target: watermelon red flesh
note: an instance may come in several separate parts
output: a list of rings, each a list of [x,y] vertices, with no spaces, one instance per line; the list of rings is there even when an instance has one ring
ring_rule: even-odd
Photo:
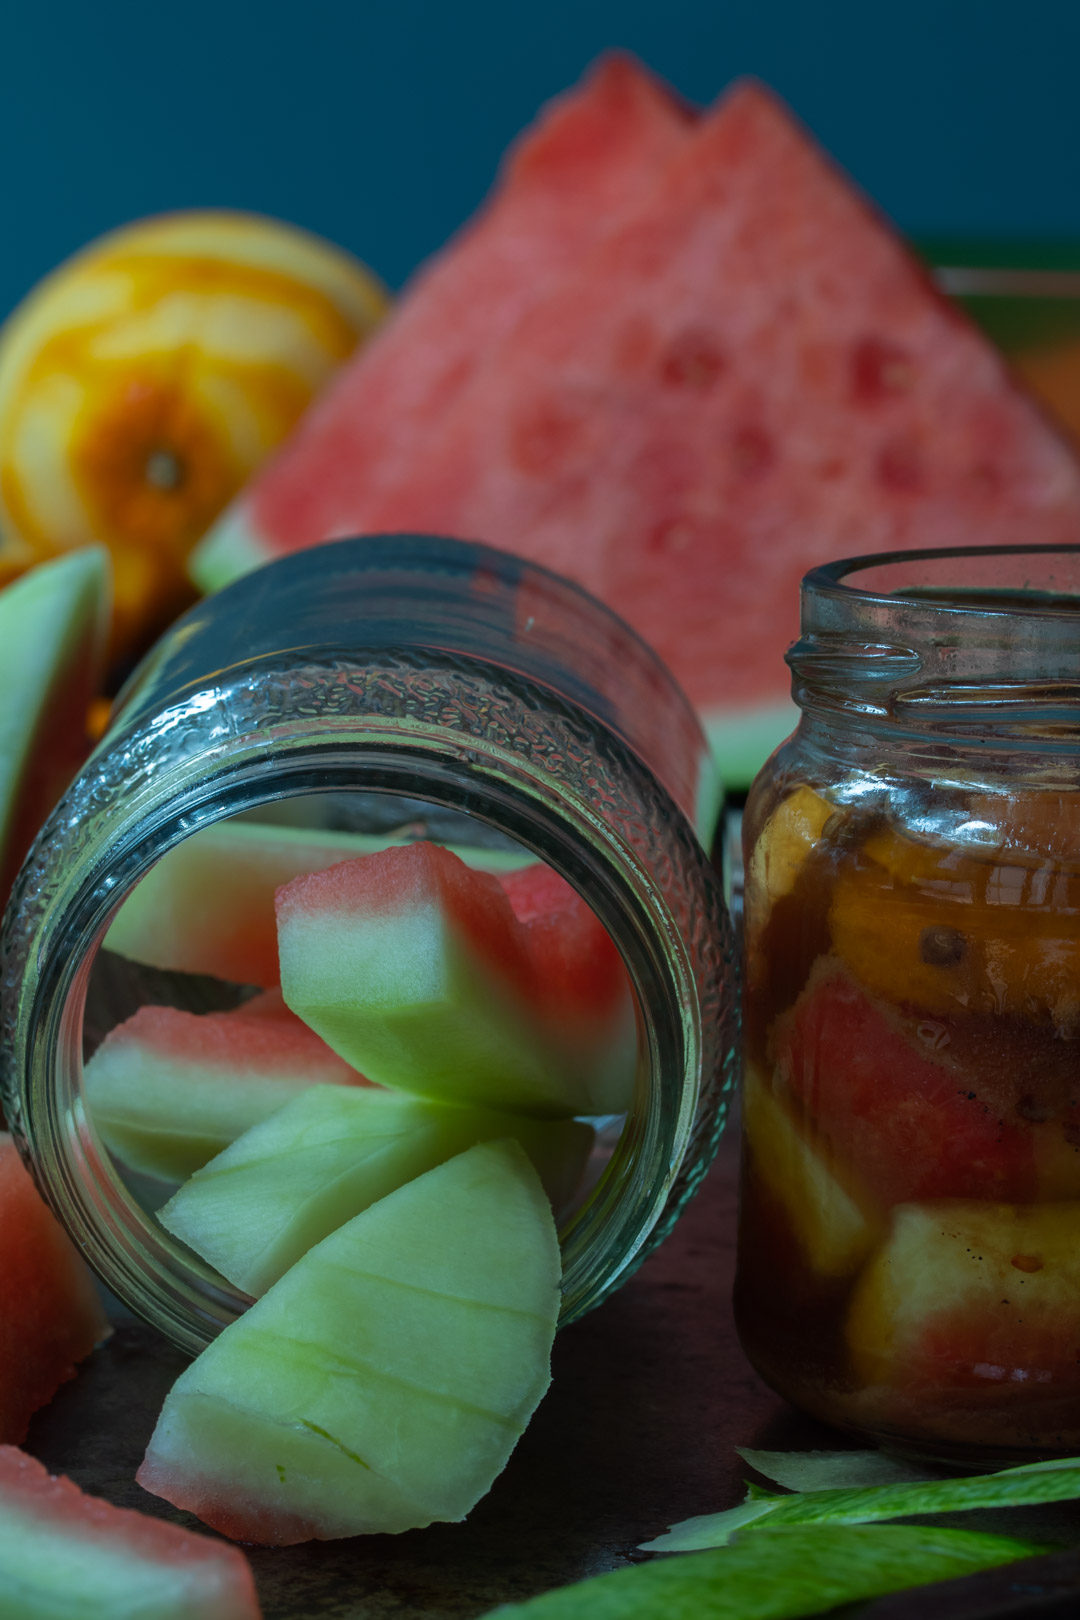
[[[341,467],[348,465],[367,488],[410,475],[414,435],[427,435],[441,427],[443,413],[479,365],[554,278],[579,257],[600,226],[622,216],[685,141],[694,114],[631,58],[613,54],[600,62],[581,86],[548,106],[528,138],[508,158],[495,202],[457,237],[451,251],[424,268],[393,318],[373,341],[370,368],[344,374],[303,422],[297,447],[305,468],[299,483],[284,469],[272,475],[274,506],[311,539],[313,494],[325,490],[314,525],[320,537],[354,532],[348,500],[341,506]]]
[[[823,962],[774,1038],[778,1074],[804,1116],[811,1136],[828,1150],[838,1175],[878,1206],[935,1198],[962,1198],[1025,1202],[1037,1192],[1035,1142],[1030,1126],[1007,1117],[999,1099],[978,1094],[977,1079],[936,1061],[919,1042],[920,1018],[905,1019],[873,1002],[838,965]]]
[[[922,267],[767,90],[745,83],[728,93],[668,162],[661,186],[644,185],[639,212],[602,229],[455,391],[437,442],[404,412],[394,419],[401,454],[389,477],[374,482],[355,458],[328,450],[335,434],[362,438],[369,425],[361,382],[378,345],[368,346],[317,421],[258,479],[219,543],[247,563],[348,532],[432,530],[501,544],[580,580],[628,618],[665,658],[709,720],[772,710],[788,691],[782,653],[796,631],[799,581],[807,567],[828,557],[947,543],[1063,542],[1080,535],[1080,469],[979,333],[933,290]]]
[[[59,1386],[75,1374],[76,1366],[110,1331],[90,1273],[36,1189],[10,1136],[0,1134],[0,1442],[19,1443],[25,1436],[31,1415],[52,1398]]]
[[[242,1551],[215,1539],[84,1494],[70,1478],[50,1475],[41,1463],[10,1445],[0,1445],[0,1589],[25,1620],[68,1613],[90,1620],[116,1620],[129,1615],[154,1616],[154,1620],[258,1620],[260,1610],[250,1567]]]
[[[542,862],[497,876],[517,920],[525,930],[526,946],[534,968],[537,993],[550,1001],[551,1016],[565,1022],[579,1040],[594,1041],[610,1036],[614,1022],[623,1010],[629,1019],[632,1015],[628,974],[617,948],[589,905],[565,879]]]

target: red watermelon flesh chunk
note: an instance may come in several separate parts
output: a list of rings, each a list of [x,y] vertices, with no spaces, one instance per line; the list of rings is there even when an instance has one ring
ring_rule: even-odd
[[[394,416],[395,459],[378,479],[343,444],[362,440],[384,407],[369,413],[362,379],[378,362],[378,343],[364,350],[326,405],[258,480],[204,552],[210,582],[275,555],[345,533],[426,530],[499,544],[578,579],[624,615],[667,660],[718,737],[778,713],[789,687],[781,655],[796,632],[799,580],[808,567],[831,557],[942,544],[1070,541],[1080,536],[1080,468],[975,328],[934,290],[922,266],[770,92],[752,82],[730,90],[681,143],[656,186],[646,174],[637,211],[601,221],[540,298],[521,305],[515,323],[441,402],[439,435],[404,409]],[[739,777],[758,761],[752,746],[748,758],[729,760]],[[483,217],[496,235],[502,194]],[[446,278],[464,249],[457,244],[442,261]],[[418,360],[402,336],[398,363]]]
[[[602,60],[579,87],[550,104],[526,139],[508,155],[494,201],[415,280],[394,316],[372,344],[370,367],[344,373],[300,428],[301,479],[297,481],[285,467],[271,475],[270,499],[287,529],[310,539],[355,532],[350,500],[354,482],[371,489],[411,476],[415,440],[439,430],[444,413],[489,352],[500,343],[556,276],[577,261],[596,233],[627,212],[686,139],[694,113],[631,58],[617,53]],[[348,466],[352,475],[343,489],[341,469]]]
[[[838,1176],[881,1208],[918,1199],[963,1198],[1024,1202],[1037,1191],[1035,1149],[1030,1127],[1005,1117],[996,1099],[978,1094],[974,1080],[937,1061],[919,1041],[919,1018],[905,1019],[871,1000],[842,968],[826,959],[816,968],[807,987],[776,1035],[776,1076],[796,1102],[813,1137],[826,1148]]]
[[[548,1000],[551,1018],[560,1022],[569,1037],[589,1051],[617,1040],[616,1031],[629,1032],[633,1026],[633,1003],[626,968],[606,928],[575,888],[540,860],[535,865],[497,874],[500,885],[525,933],[526,948],[532,961],[537,992]]]
[[[474,870],[445,848],[424,842],[383,850],[292,881],[277,894],[279,956],[285,1000],[332,1048],[379,1083],[453,1102],[522,1110],[540,1115],[615,1113],[627,1108],[635,1070],[636,1042],[632,997],[624,965],[602,927],[566,880],[541,868],[497,877]]]
[[[0,1134],[0,1441],[18,1443],[24,1438],[33,1412],[49,1402],[61,1384],[75,1375],[76,1366],[111,1332],[90,1273],[71,1242],[38,1193],[10,1135]]]
[[[280,992],[273,989],[230,1011],[197,1014],[166,1006],[146,1005],[110,1032],[84,1067],[85,1091],[94,1122],[107,1146],[134,1171],[167,1180],[183,1180],[243,1133],[312,1084],[363,1084],[367,1082],[285,1006]]]
[[[40,1462],[12,1446],[0,1445],[0,1591],[9,1599],[17,1593],[17,1606],[4,1610],[28,1620],[56,1620],[57,1615],[76,1614],[87,1620],[111,1620],[125,1616],[153,1616],[155,1620],[259,1620],[260,1611],[251,1569],[242,1551],[212,1538],[83,1493],[70,1478],[50,1475]]]

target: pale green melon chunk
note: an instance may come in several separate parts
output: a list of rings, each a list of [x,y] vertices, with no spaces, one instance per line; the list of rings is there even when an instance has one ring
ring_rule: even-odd
[[[81,763],[86,751],[86,713],[99,688],[109,610],[110,578],[108,553],[101,546],[90,546],[40,564],[0,590],[0,680],[5,698],[0,706],[0,908],[7,899],[8,889],[35,833]]]
[[[353,1086],[364,1080],[285,1007],[279,994],[270,991],[232,1010],[198,1015],[171,1007],[146,1005],[110,1032],[84,1067],[86,1102],[105,1144],[132,1169],[159,1179],[182,1181],[247,1130],[317,1082]]]
[[[284,885],[277,895],[278,941],[282,993],[287,1004],[334,1050],[376,1082],[426,1096],[551,1116],[605,1112],[591,1096],[592,1063],[569,1042],[545,1008],[526,934],[496,880],[466,868],[453,854],[429,844],[419,844],[339,865]]]
[[[517,1142],[480,1143],[388,1195],[315,1246],[183,1373],[168,1396],[138,1476],[143,1486],[237,1539],[274,1544],[417,1528],[438,1520],[460,1521],[495,1481],[549,1383],[549,1362],[559,1303],[559,1254],[553,1215],[536,1173]]]
[[[459,1107],[388,1091],[316,1085],[241,1137],[188,1180],[158,1213],[163,1224],[238,1287],[257,1297],[315,1244],[364,1209],[412,1179],[480,1141],[515,1137],[529,1154],[556,1212],[567,1204],[579,1186],[594,1134],[590,1126],[574,1121],[541,1121],[493,1110]]]

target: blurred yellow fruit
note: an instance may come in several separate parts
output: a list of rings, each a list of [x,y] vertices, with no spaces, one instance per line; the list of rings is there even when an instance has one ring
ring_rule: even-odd
[[[383,315],[387,299],[381,285],[358,261],[320,238],[265,217],[202,210],[141,221],[98,240],[46,278],[0,328],[0,584],[47,557],[97,540],[109,547],[114,565],[113,656],[136,651],[191,598],[183,565],[189,549],[265,457],[284,439],[320,387]]]

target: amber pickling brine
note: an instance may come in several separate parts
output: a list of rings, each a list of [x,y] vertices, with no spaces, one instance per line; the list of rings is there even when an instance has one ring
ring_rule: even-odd
[[[736,1304],[740,1335],[753,1363],[775,1388],[807,1411],[898,1450],[974,1465],[1080,1451],[1080,548],[920,552],[828,565],[803,582],[802,636],[789,655],[801,724],[754,784],[745,815],[744,1148]]]

